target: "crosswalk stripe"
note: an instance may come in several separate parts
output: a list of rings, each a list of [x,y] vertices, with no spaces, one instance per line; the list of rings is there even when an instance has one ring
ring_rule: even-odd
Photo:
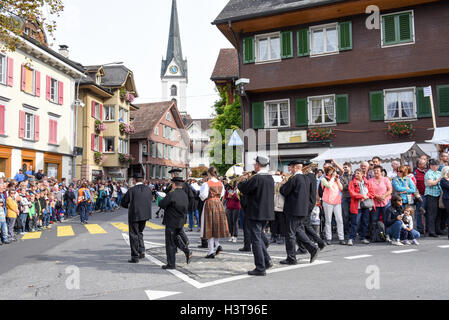
[[[129,228],[128,225],[120,222],[115,222],[117,223],[111,223],[112,225],[123,232],[129,232]]]
[[[416,249],[407,249],[409,250],[404,250],[392,251],[392,253],[398,254],[407,253],[419,251]]]
[[[359,255],[357,256],[353,256],[345,257],[345,259],[350,260],[360,259],[365,258],[371,257],[371,255]]]
[[[57,231],[57,235],[58,237],[62,237],[75,236],[75,234],[73,230],[72,226],[58,226]]]
[[[84,225],[90,234],[107,234],[107,233],[100,225],[96,224],[86,224],[88,225]]]
[[[443,245],[441,246],[437,246],[440,248],[449,248],[449,245]]]
[[[155,224],[147,221],[146,224],[146,226],[152,229],[157,230],[161,230],[165,229],[165,227],[160,225]]]
[[[28,233],[23,236],[22,239],[23,240],[39,239],[41,237],[42,233],[43,232],[34,232],[32,233]]]

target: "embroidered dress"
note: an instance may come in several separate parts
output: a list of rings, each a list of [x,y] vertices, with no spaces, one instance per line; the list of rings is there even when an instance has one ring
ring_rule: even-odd
[[[201,220],[201,238],[207,239],[214,238],[218,239],[223,238],[229,238],[230,235],[228,227],[227,218],[222,202],[220,200],[223,190],[223,186],[221,182],[208,181],[209,193],[204,205]]]

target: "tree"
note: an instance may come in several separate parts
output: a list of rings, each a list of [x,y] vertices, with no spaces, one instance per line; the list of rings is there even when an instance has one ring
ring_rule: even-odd
[[[241,100],[240,96],[234,94],[234,101],[231,105],[228,93],[229,85],[224,86],[226,87],[219,88],[219,91],[221,99],[215,103],[214,110],[215,108],[215,117],[211,122],[211,128],[217,130],[221,133],[222,139],[221,141],[212,140],[212,145],[211,156],[213,159],[215,147],[220,147],[222,151],[222,164],[212,163],[212,165],[216,167],[220,175],[224,175],[228,169],[236,162],[237,157],[235,148],[234,150],[233,159],[233,164],[225,164],[225,153],[224,151],[226,146],[225,133],[226,129],[236,130],[241,128]]]
[[[58,17],[64,8],[62,0],[0,0],[0,40],[3,44],[2,51],[15,51],[16,47],[23,41],[18,36],[22,35],[22,28],[24,21],[26,21],[34,25],[37,30],[45,34],[46,33],[52,37],[56,27],[56,21],[52,18]]]

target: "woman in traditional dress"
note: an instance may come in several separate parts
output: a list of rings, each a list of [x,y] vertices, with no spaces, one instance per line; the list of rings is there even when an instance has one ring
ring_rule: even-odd
[[[230,237],[227,220],[227,218],[224,207],[220,199],[224,197],[225,191],[223,184],[219,181],[217,171],[215,167],[210,167],[208,171],[208,181],[201,186],[200,195],[200,200],[205,201],[201,218],[201,238],[207,239],[208,243],[209,252],[206,258],[211,260],[223,250],[219,243],[219,239],[228,238]]]

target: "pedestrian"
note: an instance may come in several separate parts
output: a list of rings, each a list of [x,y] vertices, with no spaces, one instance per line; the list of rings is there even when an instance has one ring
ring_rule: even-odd
[[[88,224],[88,216],[89,218],[88,209],[88,204],[91,198],[89,190],[87,188],[87,184],[83,183],[78,191],[77,207],[80,214],[80,223],[83,224]]]
[[[7,241],[17,241],[17,240],[14,233],[14,227],[20,211],[19,212],[18,204],[16,201],[16,190],[11,188],[9,191],[9,195],[6,201],[6,208],[7,212],[6,216],[6,220],[8,227],[8,232],[9,240]]]
[[[404,209],[404,213],[402,221],[401,238],[402,241],[403,239],[403,244],[408,245],[410,244],[410,240],[413,245],[419,245],[419,244],[416,239],[420,237],[420,235],[418,231],[414,230],[413,225],[413,217],[412,217],[415,212],[414,208],[410,205],[406,205]]]
[[[0,198],[0,224],[1,240],[1,244],[9,244],[8,233],[8,226],[6,218],[6,214],[5,201],[3,195]]]
[[[188,248],[188,244],[184,242],[181,233],[183,230],[187,216],[189,203],[187,194],[182,189],[184,181],[179,176],[172,179],[172,184],[173,191],[168,193],[164,199],[160,201],[159,205],[164,209],[164,216],[163,223],[166,227],[165,232],[165,240],[166,246],[167,264],[161,267],[164,269],[176,269],[176,248],[178,248],[185,253],[186,259],[186,263],[189,264],[191,260],[193,252]]]
[[[402,201],[403,201],[402,197],[398,194],[393,194],[391,201],[391,206],[387,208],[384,224],[386,229],[386,241],[391,243],[392,245],[399,246],[403,246],[403,244],[400,240],[401,232],[402,228],[403,210]]]
[[[446,210],[447,216],[446,214],[447,222],[448,227],[449,225],[449,166],[444,166],[441,172],[441,179],[440,184],[442,191],[442,200]],[[449,237],[449,232],[448,234],[448,239]]]
[[[14,176],[14,180],[18,182],[16,183],[20,183],[19,184],[26,179],[26,177],[23,173],[23,170],[21,169],[19,169],[17,174]]]
[[[350,232],[349,223],[349,217],[350,211],[351,197],[348,189],[349,185],[353,178],[352,169],[352,164],[346,161],[343,165],[343,173],[340,177],[340,181],[343,188],[342,193],[342,213],[344,229],[345,240],[347,241],[349,238],[349,230]]]
[[[414,200],[413,196],[416,191],[416,187],[411,178],[408,177],[408,171],[406,166],[400,166],[397,171],[397,176],[392,179],[392,183],[393,191],[401,196],[403,200],[403,206],[408,205],[406,204],[412,205],[414,204]]]
[[[145,246],[143,238],[143,231],[148,220],[152,218],[151,188],[143,184],[143,175],[137,174],[134,177],[135,185],[127,191],[124,195],[121,203],[122,207],[128,209],[129,239],[131,250],[131,259],[127,261],[130,263],[139,263],[139,259],[145,258]]]
[[[395,178],[397,176],[397,172],[400,166],[401,165],[399,161],[395,160],[391,162],[392,170],[392,171],[388,173],[388,177],[391,179]]]
[[[29,214],[29,217],[28,222],[29,220],[28,226],[28,230],[31,232],[35,232],[37,227],[37,223],[36,204],[36,199],[35,194],[31,194],[30,197],[30,206],[28,214]]]
[[[374,177],[370,181],[374,195],[374,203],[377,210],[371,214],[371,226],[381,219],[384,221],[385,213],[387,207],[390,201],[393,190],[391,182],[389,178],[383,177],[382,172],[382,167],[378,165],[373,168]]]
[[[285,244],[286,226],[284,211],[285,197],[280,193],[281,183],[286,177],[282,176],[282,172],[277,172],[275,176],[273,177],[275,180],[274,202],[275,220],[273,221],[272,240],[273,243],[281,244]]]
[[[427,171],[427,161],[423,159],[419,159],[417,163],[417,168],[413,171],[416,181],[416,187],[421,197],[417,199],[416,203],[416,213],[417,229],[420,233],[425,234],[425,227],[424,229],[425,222],[425,217],[426,197],[424,196],[426,187],[425,182],[425,175]]]
[[[442,172],[438,171],[440,165],[438,161],[431,159],[429,162],[430,168],[427,172],[425,176],[425,183],[426,187],[425,191],[426,203],[426,235],[432,237],[439,237],[436,233],[436,218],[438,213],[439,205],[439,198],[441,194],[440,182],[441,180],[441,173]]]
[[[237,240],[239,227],[238,222],[239,213],[241,208],[240,201],[237,194],[237,186],[235,181],[232,186],[226,190],[225,194],[226,204],[226,213],[228,221],[229,230],[231,235],[230,241],[236,244]]]

